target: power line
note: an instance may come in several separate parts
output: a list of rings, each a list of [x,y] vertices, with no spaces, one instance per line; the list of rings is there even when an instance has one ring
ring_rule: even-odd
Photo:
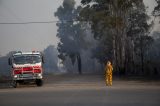
[[[0,22],[0,24],[43,24],[56,23],[61,22],[59,21],[38,21],[36,22]],[[70,22],[71,22],[71,21],[70,20]]]
[[[5,25],[9,24],[7,25],[12,24],[45,24],[58,23],[62,23],[75,22],[88,22],[85,20],[80,20],[82,21],[76,20],[61,20],[59,21],[38,21],[24,22],[0,22],[0,24],[5,24],[3,25],[7,24]],[[149,15],[150,17],[153,16],[155,18],[153,15]]]
[[[35,21],[31,22],[0,22],[0,24],[44,24],[57,23],[62,23],[75,22],[81,22],[77,20],[62,20],[64,21],[60,20],[62,21],[39,21],[35,22],[37,21],[33,22]],[[82,21],[85,22],[87,21]]]

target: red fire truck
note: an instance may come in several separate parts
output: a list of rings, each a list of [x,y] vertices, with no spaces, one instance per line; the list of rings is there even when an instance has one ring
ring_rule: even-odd
[[[43,84],[43,70],[42,66],[44,62],[44,60],[42,54],[43,53],[37,52],[18,52],[14,54],[9,58],[9,65],[13,66],[12,67],[12,71],[11,69],[12,74],[10,75],[12,75],[13,83],[12,83],[15,88],[20,84],[23,83],[23,84],[26,83],[35,82],[37,86],[42,86]]]

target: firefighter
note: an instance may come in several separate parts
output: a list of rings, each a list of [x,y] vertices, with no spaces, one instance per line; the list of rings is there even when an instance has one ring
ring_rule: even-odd
[[[112,84],[112,74],[113,68],[110,61],[108,61],[105,67],[105,75],[106,85],[111,86]]]

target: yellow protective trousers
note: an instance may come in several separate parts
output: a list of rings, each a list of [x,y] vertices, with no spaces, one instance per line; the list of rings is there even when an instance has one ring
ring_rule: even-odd
[[[112,83],[112,74],[113,68],[110,62],[108,62],[105,67],[105,75],[106,85],[110,85],[111,87]]]
[[[111,87],[112,83],[112,73],[106,73],[105,77],[106,81],[106,85],[110,85]]]

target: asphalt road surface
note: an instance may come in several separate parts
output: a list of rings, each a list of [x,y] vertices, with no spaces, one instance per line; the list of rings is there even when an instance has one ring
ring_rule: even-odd
[[[40,87],[36,87],[35,85],[22,85],[17,88],[13,88],[8,84],[0,84],[0,106],[160,106],[160,82],[158,81],[150,81],[134,80],[130,80],[114,79],[113,82],[113,86],[105,86],[104,79],[103,81],[103,76],[99,75],[81,75],[83,76],[75,75],[60,75],[56,76],[46,76],[44,86]]]

